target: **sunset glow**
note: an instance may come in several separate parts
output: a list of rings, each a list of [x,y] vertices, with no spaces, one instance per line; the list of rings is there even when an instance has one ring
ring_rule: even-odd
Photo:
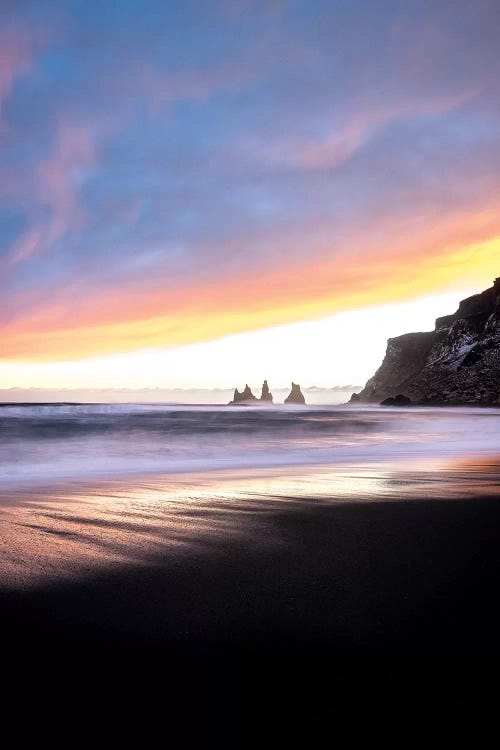
[[[22,717],[21,737],[69,743],[75,731],[86,741],[153,745],[224,750],[334,746],[364,726],[372,745],[379,729],[406,747],[406,735],[463,740],[469,725],[477,744],[497,703],[490,684],[498,658],[500,505],[500,0],[0,0],[0,605],[3,641],[4,715]]]
[[[125,10],[99,16],[56,1],[42,14],[34,4],[2,16],[0,81],[0,222],[2,226],[0,341],[0,387],[26,377],[27,366],[105,358],[147,350],[181,347],[304,321],[322,321],[335,314],[411,302],[434,295],[486,288],[498,274],[500,254],[498,111],[491,18],[479,6],[441,26],[439,10],[421,10],[420,17],[402,16],[388,2],[370,16],[370,37],[359,38],[349,8],[341,6],[323,14],[310,14],[307,4],[247,4],[234,14],[223,2],[209,24],[197,5],[171,3],[157,8],[163,22],[161,35],[148,13],[132,20]],[[464,64],[464,46],[480,45],[481,53],[472,65]],[[93,36],[92,54],[80,42],[82,30]],[[450,63],[444,69],[437,64],[444,46]],[[338,382],[334,366],[320,376]],[[351,45],[357,39],[356,59],[347,57]],[[194,12],[203,32],[190,24]],[[385,50],[373,59],[373,46]]]

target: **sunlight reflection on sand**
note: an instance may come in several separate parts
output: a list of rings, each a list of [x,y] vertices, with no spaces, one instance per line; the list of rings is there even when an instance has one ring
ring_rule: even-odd
[[[429,461],[401,463],[396,467],[387,463],[333,467],[298,467],[283,474],[283,469],[144,477],[83,486],[79,483],[5,493],[0,500],[1,553],[0,586],[31,586],[46,581],[89,575],[101,567],[129,565],[152,565],[167,554],[182,560],[184,552],[214,552],[237,539],[246,545],[279,545],[283,543],[276,520],[278,514],[306,508],[307,504],[357,503],[435,498],[463,498],[498,494],[500,486],[500,458],[483,457],[459,462]]]

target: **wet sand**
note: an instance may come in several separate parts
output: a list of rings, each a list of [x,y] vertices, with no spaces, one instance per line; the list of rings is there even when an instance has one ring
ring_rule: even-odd
[[[144,734],[160,721],[168,741],[175,727],[181,729],[186,747],[210,743],[228,747],[265,746],[264,737],[280,748],[291,735],[305,747],[320,746],[311,739],[318,727],[337,727],[352,716],[351,733],[361,729],[357,723],[405,720],[414,732],[434,719],[456,723],[465,716],[486,718],[496,696],[487,686],[500,665],[500,595],[498,584],[500,549],[500,492],[498,462],[485,460],[437,470],[431,466],[394,471],[375,468],[291,475],[286,479],[270,471],[259,476],[156,480],[100,486],[89,489],[70,487],[5,496],[0,512],[2,531],[2,638],[14,659],[2,670],[11,698],[30,695],[35,713],[51,705],[70,714],[83,732],[100,716],[109,724],[111,705],[118,701],[115,734],[140,717]]]

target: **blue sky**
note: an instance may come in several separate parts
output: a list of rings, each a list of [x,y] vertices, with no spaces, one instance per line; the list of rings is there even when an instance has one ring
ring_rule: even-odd
[[[499,258],[500,87],[498,81],[500,10],[498,2],[251,2],[46,2],[4,2],[0,11],[0,327],[0,358],[8,363],[52,362],[191,344],[384,304],[415,300],[426,295],[479,288],[490,282]]]

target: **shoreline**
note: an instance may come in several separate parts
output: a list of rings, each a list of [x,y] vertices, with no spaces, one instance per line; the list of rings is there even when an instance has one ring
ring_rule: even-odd
[[[270,539],[266,526],[268,520],[289,513],[294,519],[299,512],[315,511],[335,514],[335,508],[361,507],[382,506],[386,508],[427,503],[475,502],[478,497],[484,500],[500,497],[500,457],[497,453],[447,461],[441,457],[400,460],[395,467],[392,462],[362,462],[339,465],[327,465],[219,470],[171,474],[148,473],[46,483],[4,488],[0,493],[0,527],[3,544],[0,572],[0,587],[15,588],[17,579],[29,588],[55,584],[59,580],[73,581],[125,565],[146,565],[166,554],[180,554],[203,545],[211,547],[237,540],[259,544],[259,533]]]

